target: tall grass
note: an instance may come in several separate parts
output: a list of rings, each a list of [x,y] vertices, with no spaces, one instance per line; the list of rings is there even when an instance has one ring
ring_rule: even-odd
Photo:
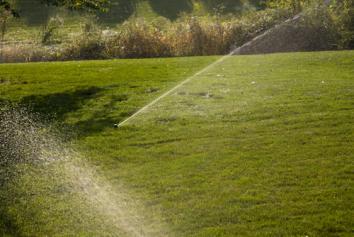
[[[183,56],[206,55],[220,55],[228,53],[232,49],[241,45],[270,28],[291,17],[292,11],[285,8],[281,9],[268,9],[260,11],[252,11],[238,17],[234,16],[222,17],[218,16],[196,17],[186,15],[173,22],[165,18],[158,18],[151,22],[141,18],[137,18],[127,21],[113,29],[104,29],[92,22],[84,26],[81,33],[77,33],[67,43],[54,47],[38,45],[26,46],[7,46],[0,49],[0,61],[5,62],[37,61],[60,60],[91,59],[122,58],[137,58]],[[343,48],[343,28],[340,24],[340,8],[335,10],[315,7],[309,9],[298,29],[304,29],[303,33],[309,35],[319,35],[319,37],[309,37],[314,40],[306,50],[317,50]]]
[[[172,56],[172,54],[169,40],[167,36],[167,31],[162,30],[147,22],[143,19],[139,19],[124,23],[120,28],[118,32],[112,36],[109,36],[103,39],[105,46],[105,55],[109,57],[126,58],[156,57],[161,57]]]
[[[47,61],[61,60],[60,54],[58,48],[47,46],[42,46],[41,44],[35,45],[37,44],[15,44],[11,45],[0,45],[0,63],[30,62]]]
[[[44,46],[39,44],[27,45],[8,45],[0,50],[0,61],[5,62],[38,61],[59,60],[87,59],[120,58],[162,57],[179,56],[208,55],[218,55],[228,53],[231,49],[244,43],[263,31],[286,19],[289,15],[288,11],[270,10],[256,12],[251,12],[241,17],[233,17],[223,18],[216,16],[201,17],[185,16],[174,22],[169,21],[165,18],[158,18],[152,22],[141,18],[133,19],[122,24],[114,30],[102,30],[99,26],[85,25],[82,30],[82,32],[77,34],[68,42],[59,46],[53,47]]]

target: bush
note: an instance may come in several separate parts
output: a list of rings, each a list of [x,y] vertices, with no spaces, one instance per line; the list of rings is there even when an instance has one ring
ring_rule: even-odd
[[[329,14],[333,23],[333,31],[337,32],[336,44],[339,49],[351,48],[352,50],[354,47],[354,0],[335,0],[330,6],[328,10],[328,14]]]
[[[327,32],[325,37],[330,37],[335,47],[339,49],[354,48],[354,0],[329,0],[325,1],[311,0],[271,0],[267,2],[267,6],[279,9],[280,8],[288,9],[295,13],[302,11],[305,11],[307,16],[307,22],[309,26],[319,28],[323,31]],[[330,7],[323,6],[328,3]]]
[[[32,44],[16,44],[12,45],[8,45],[0,47],[0,64],[5,62],[9,63],[22,62],[28,62],[49,61],[53,61],[58,59],[58,49],[51,47],[45,47],[40,45]]]
[[[45,45],[47,45],[55,42],[53,40],[55,33],[56,30],[61,27],[64,23],[64,22],[63,18],[56,16],[58,17],[52,17],[45,25],[41,33],[41,43]]]
[[[354,1],[352,0],[336,0],[332,1],[328,1],[329,6],[323,3],[325,2],[310,1],[305,10],[304,11],[304,20],[302,23],[302,27],[306,28],[312,35],[313,41],[313,48],[324,49],[347,49],[353,41],[354,37],[353,25]]]
[[[317,0],[270,0],[265,4],[269,7],[277,9],[283,8],[281,9],[287,9],[293,12],[294,13],[298,13],[302,11],[310,4],[314,2],[320,2]],[[321,1],[323,0],[319,0]]]
[[[168,41],[163,31],[151,24],[142,19],[138,19],[133,21],[127,22],[122,25],[116,35],[112,36],[105,40],[105,54],[111,57],[120,58],[164,57],[168,56],[172,56],[169,45]]]
[[[287,18],[290,14],[286,11],[267,10],[256,12],[250,12],[239,18],[221,18],[220,16],[198,17],[185,16],[174,22],[172,22],[164,18],[157,18],[154,22],[149,22],[143,19],[137,19],[128,21],[121,25],[115,30],[103,30],[91,20],[86,23],[82,28],[82,32],[74,36],[69,43],[56,47],[46,47],[38,45],[33,46],[19,45],[9,46],[1,50],[1,60],[6,62],[23,61],[36,61],[90,59],[119,58],[137,58],[158,57],[181,56],[208,55],[218,55],[228,53],[231,49],[244,43],[264,31]]]
[[[7,24],[9,20],[12,16],[12,12],[6,9],[1,6],[0,7],[0,41],[3,41],[5,36],[5,34],[7,30]]]
[[[68,60],[89,59],[101,59],[105,58],[103,53],[104,49],[104,44],[102,40],[102,33],[100,28],[94,21],[95,19],[88,18],[87,22],[82,25],[82,29],[80,33],[74,36],[68,44],[64,45],[63,49],[61,49],[60,58],[62,60]]]
[[[0,51],[0,60],[4,62],[91,59],[120,58],[136,58],[182,56],[207,55],[221,55],[229,53],[231,49],[240,46],[274,26],[283,22],[294,14],[292,10],[285,7],[277,9],[270,8],[260,11],[250,11],[238,17],[217,15],[213,16],[195,17],[186,15],[173,22],[165,18],[158,18],[151,22],[144,19],[133,19],[122,24],[113,30],[109,29],[103,29],[95,23],[95,19],[88,21],[82,28],[82,32],[77,34],[67,43],[56,47],[16,45],[3,47]],[[302,18],[295,24],[284,24],[268,38],[273,42],[268,43],[261,43],[261,50],[253,53],[284,51],[293,51],[341,49],[349,47],[353,42],[353,0],[343,0],[339,3],[333,4],[328,8],[320,4],[306,5]],[[279,50],[273,47],[275,41],[284,46]],[[292,38],[299,40],[290,47],[289,45]],[[266,51],[263,47],[269,47]]]
[[[104,50],[104,45],[101,39],[101,35],[88,35],[82,34],[84,35],[80,35],[74,39],[71,43],[62,50],[60,59],[63,60],[69,60],[90,59],[102,59],[106,58],[103,52]]]
[[[260,12],[250,12],[240,19],[223,19],[219,17],[195,17],[185,16],[175,22],[171,22],[163,18],[159,18],[152,22],[141,19],[132,20],[121,25],[116,31],[110,30],[102,30],[96,27],[84,27],[94,29],[89,32],[85,31],[74,39],[62,52],[62,59],[88,59],[111,58],[141,58],[158,57],[181,56],[208,55],[217,55],[229,53],[230,49],[237,45],[241,45],[265,30],[282,21],[288,17],[289,13],[285,11],[268,10]]]

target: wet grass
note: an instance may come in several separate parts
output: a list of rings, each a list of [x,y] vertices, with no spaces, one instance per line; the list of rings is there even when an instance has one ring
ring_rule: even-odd
[[[216,57],[198,57],[190,58],[49,63],[0,65],[0,100],[28,106],[59,123],[71,127],[80,134],[74,141],[76,145],[113,185],[123,182],[151,210],[160,209],[172,232],[179,236],[349,236],[353,233],[354,161],[354,51],[305,53],[231,57],[214,69],[200,76],[121,128],[116,130],[112,124],[118,123],[151,100],[191,74],[216,59]],[[44,218],[39,207],[48,205],[49,201],[34,192],[34,196],[38,195],[38,203],[28,201],[26,210],[26,199],[21,199],[21,204],[15,203],[0,215],[10,220],[0,224],[0,228],[16,235],[26,236],[52,234],[63,235],[76,232],[85,237],[84,225],[63,225],[63,218],[68,212],[59,210],[48,222],[42,220],[30,221],[32,212],[36,212],[39,218]],[[60,210],[67,210],[64,200],[57,200]],[[55,195],[49,195],[54,204]]]
[[[8,101],[17,103],[24,107],[28,107],[33,111],[41,114],[47,119],[60,121],[77,128],[77,132],[85,134],[95,131],[100,131],[112,128],[114,124],[133,113],[142,105],[152,99],[160,93],[173,85],[177,82],[213,61],[215,57],[204,58],[197,57],[193,58],[160,59],[144,60],[123,60],[53,63],[23,64],[16,64],[0,65],[1,86],[0,93],[2,101]]]

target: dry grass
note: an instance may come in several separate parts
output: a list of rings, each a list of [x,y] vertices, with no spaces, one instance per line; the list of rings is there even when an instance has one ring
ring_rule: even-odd
[[[0,62],[18,62],[64,60],[87,59],[124,58],[138,58],[205,55],[220,55],[225,54],[234,48],[243,44],[268,29],[290,17],[290,11],[284,10],[266,9],[268,10],[250,12],[239,17],[234,17],[222,18],[217,16],[199,17],[185,16],[174,22],[172,22],[164,18],[158,18],[152,22],[147,21],[143,18],[133,19],[122,24],[114,30],[104,30],[96,25],[85,25],[81,33],[76,34],[69,42],[55,47],[45,46],[39,44],[33,45],[25,45],[3,46],[0,50]],[[322,24],[322,16],[317,14],[312,14],[305,23],[315,29],[311,24]],[[334,26],[327,30],[329,34],[333,34]],[[331,22],[327,18],[325,22]]]
[[[142,19],[137,19],[137,20],[125,23],[115,35],[104,38],[105,50],[105,54],[110,57],[127,58],[156,57],[172,56],[169,40],[166,35],[163,31],[155,27],[151,24]]]
[[[60,57],[58,49],[54,47],[38,45],[39,44],[15,44],[11,45],[0,45],[0,63],[6,63],[27,62],[50,61],[58,60]]]

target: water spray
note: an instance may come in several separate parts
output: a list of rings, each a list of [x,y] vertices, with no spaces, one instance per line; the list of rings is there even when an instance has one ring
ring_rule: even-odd
[[[246,43],[232,50],[229,54],[225,55],[216,61],[210,64],[190,77],[181,82],[171,89],[161,95],[146,105],[124,120],[118,124],[113,125],[115,128],[119,128],[125,125],[131,120],[146,111],[151,107],[180,88],[202,74],[208,71],[214,67],[218,65],[230,57],[234,55],[238,55],[243,54],[246,49],[254,44],[254,43],[263,39],[275,30],[284,25],[292,23],[298,22],[304,14],[304,12],[301,12],[279,24],[276,25],[270,29],[267,30],[262,33]],[[328,6],[331,0],[324,0],[324,6]]]
[[[95,168],[86,161],[85,157],[66,143],[62,142],[62,135],[46,125],[40,117],[32,114],[25,109],[15,108],[0,109],[0,187],[23,186],[21,179],[27,180],[23,191],[15,194],[25,200],[27,210],[28,209],[27,202],[35,201],[36,196],[44,197],[53,195],[58,196],[59,203],[63,197],[66,203],[76,213],[85,213],[85,217],[79,216],[81,222],[86,223],[80,228],[88,228],[94,226],[96,232],[103,231],[111,234],[107,236],[155,237],[168,236],[170,232],[157,213],[152,213],[145,210],[145,206],[127,189],[121,184],[112,185],[100,175]],[[7,197],[1,200],[4,206],[10,205],[15,198],[12,194],[8,194],[5,188],[0,191],[0,197]],[[54,203],[49,208],[35,202],[36,208],[46,208],[45,212],[51,212],[53,216],[60,215]],[[43,221],[41,216],[32,218]],[[58,193],[58,189],[64,189]],[[63,225],[70,225],[70,222]]]

